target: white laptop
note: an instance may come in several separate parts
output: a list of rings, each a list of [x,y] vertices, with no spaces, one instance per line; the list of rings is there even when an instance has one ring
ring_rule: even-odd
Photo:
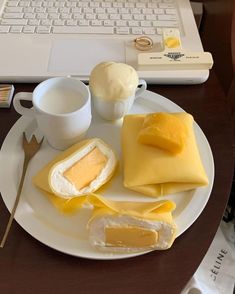
[[[197,84],[206,82],[210,71],[195,69],[179,70],[173,69],[159,70],[155,67],[145,70],[139,70],[137,61],[138,51],[135,47],[133,42],[135,38],[144,35],[151,37],[158,51],[162,51],[162,28],[180,28],[182,46],[184,50],[202,52],[203,49],[191,7],[189,0],[0,0],[0,82],[38,82],[50,77],[59,76],[75,76],[85,81],[89,80],[89,76],[93,67],[100,62],[107,61],[123,62],[131,65],[137,69],[140,78],[144,78],[148,83],[167,84]]]

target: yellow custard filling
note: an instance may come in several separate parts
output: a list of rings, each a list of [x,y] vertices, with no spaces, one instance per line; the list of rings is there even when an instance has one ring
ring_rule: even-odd
[[[63,173],[64,177],[77,187],[78,191],[79,190],[87,186],[99,175],[106,164],[108,159],[107,158],[99,149],[100,148],[95,147],[95,148],[75,163]]]
[[[154,246],[157,242],[158,238],[158,234],[156,231],[139,227],[135,227],[129,226],[131,227],[106,227],[105,230],[105,238],[106,246],[123,247],[140,247],[138,248],[149,247]]]

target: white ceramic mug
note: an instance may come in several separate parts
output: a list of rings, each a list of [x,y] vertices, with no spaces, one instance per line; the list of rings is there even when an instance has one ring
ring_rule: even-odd
[[[82,139],[90,125],[91,121],[91,102],[90,93],[88,87],[82,82],[75,78],[63,77],[57,77],[55,78],[47,79],[41,83],[34,89],[33,93],[22,92],[15,95],[13,102],[15,110],[22,115],[29,116],[36,118],[38,126],[52,147],[56,149],[63,150]],[[22,100],[27,100],[32,101],[34,107],[30,109],[22,106],[20,102]]]
[[[121,118],[129,112],[133,104],[135,99],[139,96],[146,90],[147,86],[146,81],[142,79],[140,79],[138,85],[140,88],[138,87],[133,95],[128,97],[125,99],[118,99],[112,100],[104,99],[101,97],[97,97],[92,95],[92,99],[94,104],[94,106],[98,114],[103,118],[107,120],[116,120]]]

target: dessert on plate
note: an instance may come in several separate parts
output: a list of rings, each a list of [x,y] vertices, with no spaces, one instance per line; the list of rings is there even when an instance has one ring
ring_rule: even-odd
[[[115,154],[111,147],[101,140],[102,139],[95,138],[82,141],[74,145],[57,156],[42,169],[33,177],[33,184],[37,187],[51,200],[56,207],[63,211],[66,207],[73,210],[74,209],[80,208],[86,199],[86,195],[95,191],[107,182],[112,177],[118,162]]]
[[[193,118],[190,114],[183,112],[178,113],[171,113],[169,119],[169,114],[159,113],[160,118],[156,114],[125,115],[122,128],[122,147],[124,172],[124,186],[130,189],[146,195],[156,197],[194,189],[208,184],[208,179],[201,160],[193,128]]]
[[[89,240],[92,246],[100,250],[104,251],[124,253],[129,252],[135,252],[149,250],[164,250],[170,248],[173,243],[176,236],[176,226],[172,217],[172,212],[175,208],[174,202],[167,200],[151,202],[140,202],[114,201],[105,199],[98,195],[88,195],[88,201],[94,206],[92,215],[88,223],[89,235]]]

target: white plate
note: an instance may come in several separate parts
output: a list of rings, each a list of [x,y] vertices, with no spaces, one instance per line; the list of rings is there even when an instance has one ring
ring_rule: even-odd
[[[118,259],[131,257],[146,253],[122,254],[115,254],[105,253],[97,251],[90,246],[88,242],[88,234],[86,228],[86,224],[92,210],[85,208],[74,215],[65,216],[59,213],[51,204],[31,183],[31,178],[51,159],[59,152],[53,149],[44,141],[42,147],[32,160],[28,168],[20,201],[15,217],[16,221],[30,234],[35,238],[45,244],[55,249],[65,253],[80,257],[95,259]],[[25,117],[21,117],[12,128],[9,132],[2,146],[0,154],[0,184],[2,197],[9,211],[11,211],[16,195],[21,173],[23,160],[22,139],[22,133],[26,130],[28,134],[37,131],[35,122],[30,119]],[[178,236],[182,234],[198,217],[204,208],[209,198],[213,184],[214,176],[214,165],[212,153],[209,145],[207,139],[198,125],[194,122],[194,127],[197,141],[204,166],[209,179],[209,185],[205,187],[200,188],[186,192],[166,196],[165,198],[173,200],[177,206],[173,214],[176,223],[178,227]],[[135,103],[132,108],[131,113],[166,112],[180,112],[184,110],[168,99],[147,90],[141,97],[136,99]],[[109,123],[96,116],[94,112],[92,124],[88,133],[88,137],[99,137],[112,146],[116,151],[120,159],[120,136],[121,120],[115,123]],[[143,196],[124,188],[122,184],[122,177],[121,172],[111,180],[111,182],[103,192],[104,196],[115,200],[151,201],[155,201],[155,199]]]

